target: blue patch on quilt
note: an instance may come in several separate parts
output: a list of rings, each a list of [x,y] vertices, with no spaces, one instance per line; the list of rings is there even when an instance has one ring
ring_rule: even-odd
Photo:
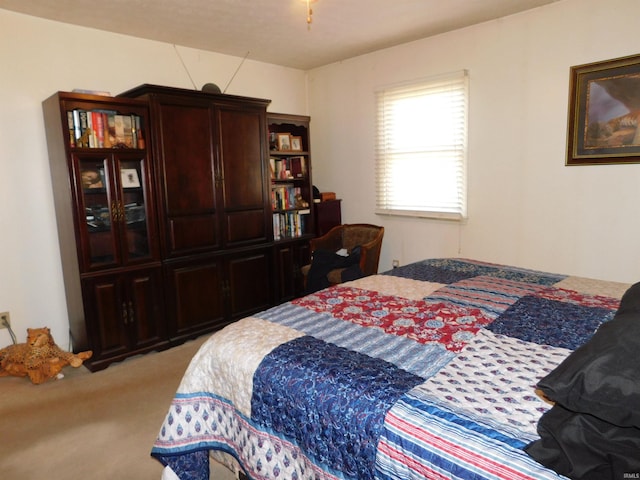
[[[495,264],[490,264],[460,259],[429,259],[393,269],[383,274],[424,281],[449,284],[473,277],[484,275],[521,282],[543,285],[552,285],[567,277],[564,275],[556,275],[538,271]]]
[[[531,296],[525,296],[519,300],[486,328],[494,333],[505,335],[534,343],[543,344],[574,350],[587,341],[593,335],[600,324],[611,319],[615,312],[605,308],[591,307]]]
[[[433,282],[445,284],[451,284],[456,282],[462,280],[476,276],[478,273],[472,269],[461,270],[451,269],[444,266],[432,265],[424,261],[410,264],[395,268],[382,274],[387,275],[394,276],[423,281]]]
[[[179,478],[187,478],[191,480],[205,480],[209,479],[209,454],[208,450],[200,450],[192,452],[186,453],[181,453],[177,455],[165,455],[158,453],[151,454],[167,467],[168,465]]]
[[[391,364],[305,335],[279,346],[264,358],[255,373],[252,403],[252,420],[296,443],[314,462],[341,473],[345,478],[362,479],[374,478],[376,449],[386,413],[398,398],[415,386],[423,382],[421,378],[398,368]],[[272,381],[274,377],[280,379],[275,386]]]

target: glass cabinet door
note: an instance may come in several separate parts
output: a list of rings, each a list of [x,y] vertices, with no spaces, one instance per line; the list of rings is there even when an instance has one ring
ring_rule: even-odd
[[[110,163],[107,157],[91,155],[78,158],[80,184],[79,188],[82,198],[81,204],[84,209],[84,214],[86,225],[82,241],[84,262],[87,269],[119,263],[117,242],[112,213],[112,203],[116,202],[113,193],[109,187],[112,181],[109,165]]]
[[[120,197],[119,210],[119,225],[122,230],[123,242],[123,249],[126,253],[126,260],[131,261],[141,259],[148,259],[151,255],[148,217],[147,212],[148,206],[146,201],[147,195],[145,177],[145,167],[144,158],[126,159],[121,158],[119,162]]]
[[[146,157],[130,153],[114,154],[104,156],[93,154],[86,154],[76,157],[79,173],[79,188],[86,228],[81,230],[84,266],[85,271],[147,261],[153,256],[149,221],[148,188],[146,166]]]

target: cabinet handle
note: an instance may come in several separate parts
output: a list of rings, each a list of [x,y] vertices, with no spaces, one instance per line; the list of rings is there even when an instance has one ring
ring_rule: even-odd
[[[214,180],[216,188],[222,188],[224,185],[224,179],[222,165],[221,166],[222,160],[220,151],[220,147],[218,144],[216,147],[216,154],[218,162],[215,166],[214,176]]]
[[[125,219],[124,208],[122,202],[118,202],[114,201],[111,206],[111,210],[113,221],[114,222],[121,222]]]
[[[133,306],[133,302],[131,301],[129,301],[129,320],[132,325],[135,321],[135,312]]]
[[[222,188],[224,185],[224,179],[223,175],[222,170],[221,168],[216,168],[214,175],[215,180],[214,180],[216,188]]]
[[[119,214],[118,203],[114,201],[111,205],[111,209],[112,223],[118,222],[119,220]]]
[[[126,302],[123,302],[122,306],[123,314],[123,320],[125,325],[128,325],[129,321],[128,318],[129,312],[127,308]]]

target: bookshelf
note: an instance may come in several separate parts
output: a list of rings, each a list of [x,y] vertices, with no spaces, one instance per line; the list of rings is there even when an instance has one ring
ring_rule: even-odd
[[[274,241],[305,237],[313,235],[312,191],[309,140],[309,117],[283,114],[267,114],[269,142],[269,163],[271,186],[271,205],[272,209]]]
[[[160,348],[166,345],[159,245],[153,190],[153,164],[150,152],[146,148],[143,133],[148,126],[149,112],[147,103],[132,100],[86,94],[58,92],[43,102],[43,107],[64,281],[74,351],[93,350],[93,357],[84,363],[90,370],[97,370],[129,356]]]
[[[287,301],[304,294],[304,283],[300,268],[310,262],[309,240],[314,236],[314,216],[311,159],[309,129],[310,117],[277,113],[267,113],[271,205],[273,224],[273,236],[275,248],[276,270],[279,275],[277,301]]]

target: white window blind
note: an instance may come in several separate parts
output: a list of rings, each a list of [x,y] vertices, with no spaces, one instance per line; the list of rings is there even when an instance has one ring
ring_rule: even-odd
[[[376,212],[382,214],[409,215],[453,219],[466,218],[466,167],[467,133],[468,77],[466,70],[424,80],[420,82],[389,87],[376,92],[377,112],[376,180],[377,184]]]

